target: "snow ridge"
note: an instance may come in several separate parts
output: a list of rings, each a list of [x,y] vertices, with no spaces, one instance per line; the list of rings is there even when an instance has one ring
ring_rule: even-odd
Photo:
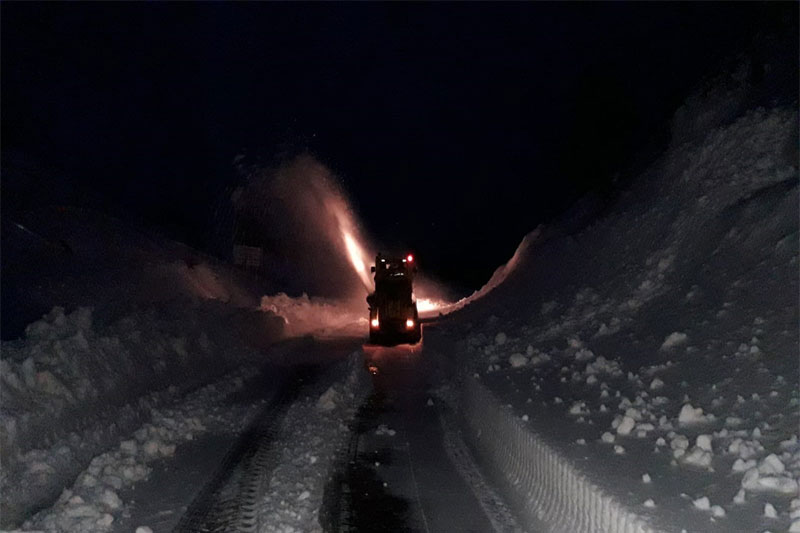
[[[530,523],[543,522],[554,532],[574,533],[591,532],[640,533],[654,531],[645,520],[605,493],[569,464],[566,459],[546,444],[532,431],[515,418],[510,410],[503,408],[493,394],[475,378],[468,378],[463,389],[463,408],[474,447],[487,462],[502,473],[518,507]]]

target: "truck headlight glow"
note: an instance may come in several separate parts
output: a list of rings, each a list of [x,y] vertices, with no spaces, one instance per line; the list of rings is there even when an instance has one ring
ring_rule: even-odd
[[[373,318],[370,323],[372,328],[378,328],[379,326],[379,319],[377,318]]]
[[[408,329],[412,329],[414,326],[414,320],[412,319],[407,319],[406,322],[406,328]]]

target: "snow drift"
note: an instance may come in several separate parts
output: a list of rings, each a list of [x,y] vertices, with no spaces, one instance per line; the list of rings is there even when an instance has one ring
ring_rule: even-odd
[[[500,483],[528,519],[569,525],[571,531],[682,530],[720,531],[800,528],[800,469],[798,371],[798,235],[797,107],[748,108],[734,117],[716,111],[715,91],[707,91],[707,101],[698,95],[676,114],[674,144],[599,218],[575,232],[551,225],[528,236],[494,288],[453,314],[444,331],[469,361],[464,415],[472,444],[481,459],[499,469]],[[703,115],[704,103],[715,111]],[[485,414],[488,405],[501,412]]]

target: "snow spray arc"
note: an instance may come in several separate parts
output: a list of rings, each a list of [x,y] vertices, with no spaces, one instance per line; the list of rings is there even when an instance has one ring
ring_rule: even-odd
[[[367,244],[347,197],[328,168],[309,155],[300,155],[272,169],[250,167],[245,171],[247,182],[233,193],[232,200],[235,216],[234,243],[262,249],[264,256],[263,271],[275,280],[279,290],[297,294],[305,292],[313,296],[338,299],[363,298],[372,288],[373,284],[369,269],[372,247]]]

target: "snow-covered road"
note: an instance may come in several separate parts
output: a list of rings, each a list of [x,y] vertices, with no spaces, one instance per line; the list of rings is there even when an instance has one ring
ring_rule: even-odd
[[[483,532],[516,530],[509,514],[481,481],[476,479],[469,460],[457,460],[463,453],[454,424],[447,424],[446,407],[436,393],[443,384],[436,354],[420,345],[390,347],[365,346],[365,356],[373,377],[374,391],[359,412],[348,449],[341,459],[341,468],[327,489],[326,529],[330,531],[351,532],[360,531]]]
[[[258,531],[307,531],[319,529],[317,518],[325,482],[338,450],[346,443],[347,425],[368,389],[368,379],[359,350],[361,339],[316,340],[303,338],[282,341],[266,352],[263,365],[241,369],[195,391],[172,404],[153,411],[151,420],[138,429],[124,436],[115,448],[96,456],[52,507],[42,510],[24,523],[24,530],[67,531],[157,531],[239,530],[242,524],[256,526]],[[294,491],[306,496],[287,505],[283,499]],[[286,475],[286,467],[292,467],[293,478]],[[271,509],[275,500],[282,509]],[[280,511],[289,511],[288,519]]]

